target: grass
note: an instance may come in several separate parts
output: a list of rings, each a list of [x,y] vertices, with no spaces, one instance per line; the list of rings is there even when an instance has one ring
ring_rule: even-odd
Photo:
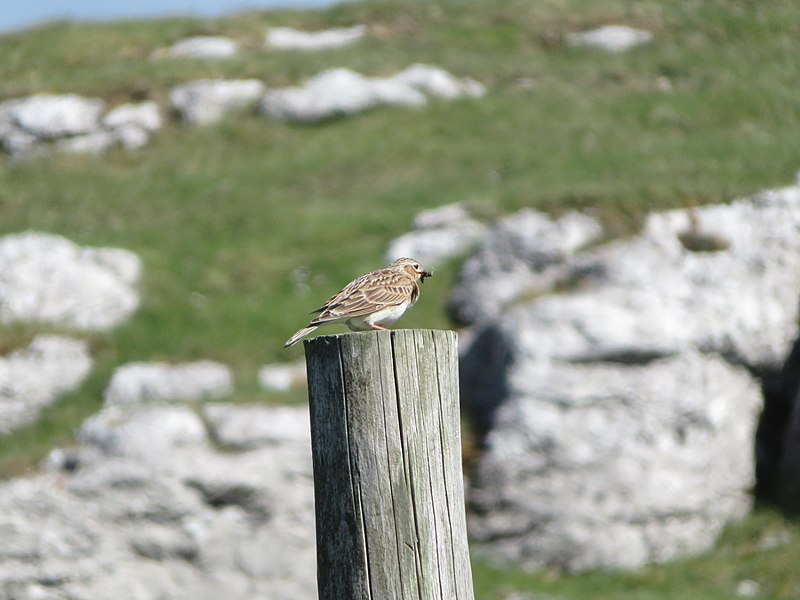
[[[88,382],[50,408],[40,421],[0,440],[0,475],[26,473],[52,446],[68,443],[75,428],[100,406],[102,391],[114,367],[129,361],[215,359],[231,365],[237,382],[233,401],[292,402],[303,400],[259,391],[255,373],[263,363],[299,359],[302,349],[282,350],[282,342],[305,321],[306,313],[356,275],[380,265],[389,240],[405,232],[417,211],[459,201],[490,217],[528,206],[555,213],[576,207],[599,216],[613,236],[632,232],[647,211],[722,201],[793,181],[800,152],[800,61],[800,4],[792,0],[565,0],[373,1],[310,12],[247,13],[220,20],[174,19],[103,24],[55,24],[0,37],[0,100],[39,92],[76,93],[100,97],[112,105],[133,99],[152,98],[165,103],[172,85],[205,77],[257,77],[272,87],[291,85],[328,67],[346,66],[369,75],[391,74],[415,62],[431,63],[485,83],[486,98],[434,104],[422,110],[383,109],[317,126],[286,126],[253,114],[235,116],[210,128],[185,128],[170,122],[146,148],[130,154],[119,150],[101,157],[55,156],[28,162],[0,161],[0,235],[33,228],[61,234],[79,243],[129,248],[143,258],[142,307],[127,325],[92,338],[96,367]],[[501,597],[504,581],[535,585],[556,595],[625,598],[730,597],[731,583],[759,561],[735,553],[735,539],[705,558],[625,576],[594,574],[579,578],[523,575],[475,565],[482,598]],[[317,54],[267,52],[261,47],[264,28],[274,24],[316,29],[358,23],[370,25],[370,38],[357,47]],[[607,23],[625,23],[653,30],[657,42],[619,56],[566,46],[567,33]],[[245,52],[231,61],[149,60],[152,51],[192,34],[225,34],[240,40]],[[454,261],[426,282],[422,300],[400,324],[409,327],[449,327],[444,306],[458,266]],[[778,570],[773,583],[764,574],[761,589],[782,599],[797,589],[798,575]],[[17,326],[0,329],[0,349],[16,348],[41,329]],[[794,524],[768,512],[752,517],[729,533],[766,526],[794,528]],[[734,563],[732,579],[716,584],[726,556]]]
[[[635,572],[596,572],[578,575],[567,575],[554,572],[532,573],[511,569],[499,568],[479,559],[473,561],[476,598],[483,600],[503,600],[515,594],[522,600],[575,600],[584,598],[616,600],[729,600],[738,596],[737,589],[745,582],[754,582],[758,587],[757,599],[794,600],[800,593],[796,559],[800,550],[800,524],[787,522],[785,517],[767,507],[760,507],[748,518],[729,527],[714,550],[704,556],[651,566]]]

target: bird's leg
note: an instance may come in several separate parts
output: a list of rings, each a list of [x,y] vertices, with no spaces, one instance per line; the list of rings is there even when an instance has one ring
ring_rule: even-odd
[[[376,330],[387,331],[388,329],[379,325],[375,324],[372,324],[370,325],[373,330]]]

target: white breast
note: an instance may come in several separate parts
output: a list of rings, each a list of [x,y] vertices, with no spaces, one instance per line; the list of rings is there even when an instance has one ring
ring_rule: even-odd
[[[402,316],[409,306],[411,302],[406,302],[399,305],[391,306],[361,318],[348,319],[347,324],[351,330],[370,330],[374,324],[382,326],[390,325],[398,320]]]

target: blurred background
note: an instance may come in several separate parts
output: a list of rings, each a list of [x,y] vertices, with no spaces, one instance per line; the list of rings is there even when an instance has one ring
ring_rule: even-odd
[[[357,276],[410,253],[435,273],[398,327],[457,329],[461,345],[464,458],[476,598],[800,598],[798,499],[800,419],[796,341],[800,284],[800,95],[800,6],[795,2],[579,0],[284,2],[29,2],[0,12],[0,477],[0,520],[8,548],[0,551],[0,598],[104,598],[127,586],[130,597],[314,597],[316,587],[305,381],[302,345],[284,351],[282,342],[307,322],[307,313]]]
[[[176,16],[218,17],[248,10],[281,8],[305,9],[329,6],[334,2],[322,0],[243,0],[239,1],[221,0],[172,0],[168,2],[159,2],[152,0],[146,0],[132,4],[121,2],[104,2],[97,0],[79,0],[75,2],[65,3],[54,0],[37,0],[17,6],[12,10],[6,10],[0,18],[0,30],[10,31],[61,20],[76,21],[106,21],[126,19],[151,19]]]

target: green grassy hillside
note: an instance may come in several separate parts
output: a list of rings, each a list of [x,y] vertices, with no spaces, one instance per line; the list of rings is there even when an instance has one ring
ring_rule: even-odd
[[[100,395],[114,366],[128,361],[214,359],[232,365],[237,379],[234,401],[302,402],[302,395],[272,396],[258,390],[255,371],[263,363],[299,359],[303,349],[282,350],[282,342],[304,322],[307,313],[354,276],[381,265],[388,241],[405,232],[417,211],[463,200],[486,219],[528,206],[552,212],[578,207],[600,216],[613,236],[632,231],[645,211],[726,200],[792,181],[800,164],[800,4],[793,0],[750,1],[738,0],[484,0],[437,2],[401,0],[347,4],[324,11],[256,13],[215,20],[177,19],[97,25],[56,24],[0,37],[0,100],[41,92],[74,93],[104,98],[111,104],[148,97],[164,103],[172,85],[208,77],[256,77],[271,87],[289,86],[326,68],[343,65],[369,75],[389,75],[415,62],[433,63],[458,76],[471,76],[489,87],[485,98],[433,104],[422,110],[382,109],[316,126],[289,126],[252,114],[233,116],[218,126],[190,129],[171,122],[145,148],[131,153],[115,151],[101,157],[59,156],[12,163],[0,157],[0,235],[32,228],[61,234],[81,244],[124,247],[140,254],[144,265],[141,310],[124,327],[91,337],[97,369],[82,388],[62,399],[36,424],[0,440],[0,474],[24,473],[53,445],[68,443],[75,427],[101,405]],[[552,598],[731,598],[739,580],[751,578],[761,583],[762,597],[795,598],[800,594],[800,572],[783,554],[800,557],[800,535],[795,525],[766,510],[734,529],[713,556],[628,576],[599,575],[571,578],[502,572],[477,564],[479,598],[501,598],[512,590],[531,587]],[[270,53],[261,47],[265,27],[283,25],[312,29],[356,24],[368,24],[370,37],[357,47],[315,54]],[[612,22],[648,28],[656,35],[654,44],[618,56],[567,46],[567,33]],[[230,61],[148,60],[153,50],[193,34],[224,34],[240,40],[246,51]],[[457,265],[450,265],[426,283],[422,300],[401,322],[403,326],[448,327],[444,307]],[[17,326],[0,329],[0,347],[10,351],[42,328]],[[762,552],[757,541],[769,529],[787,529],[788,545]]]

